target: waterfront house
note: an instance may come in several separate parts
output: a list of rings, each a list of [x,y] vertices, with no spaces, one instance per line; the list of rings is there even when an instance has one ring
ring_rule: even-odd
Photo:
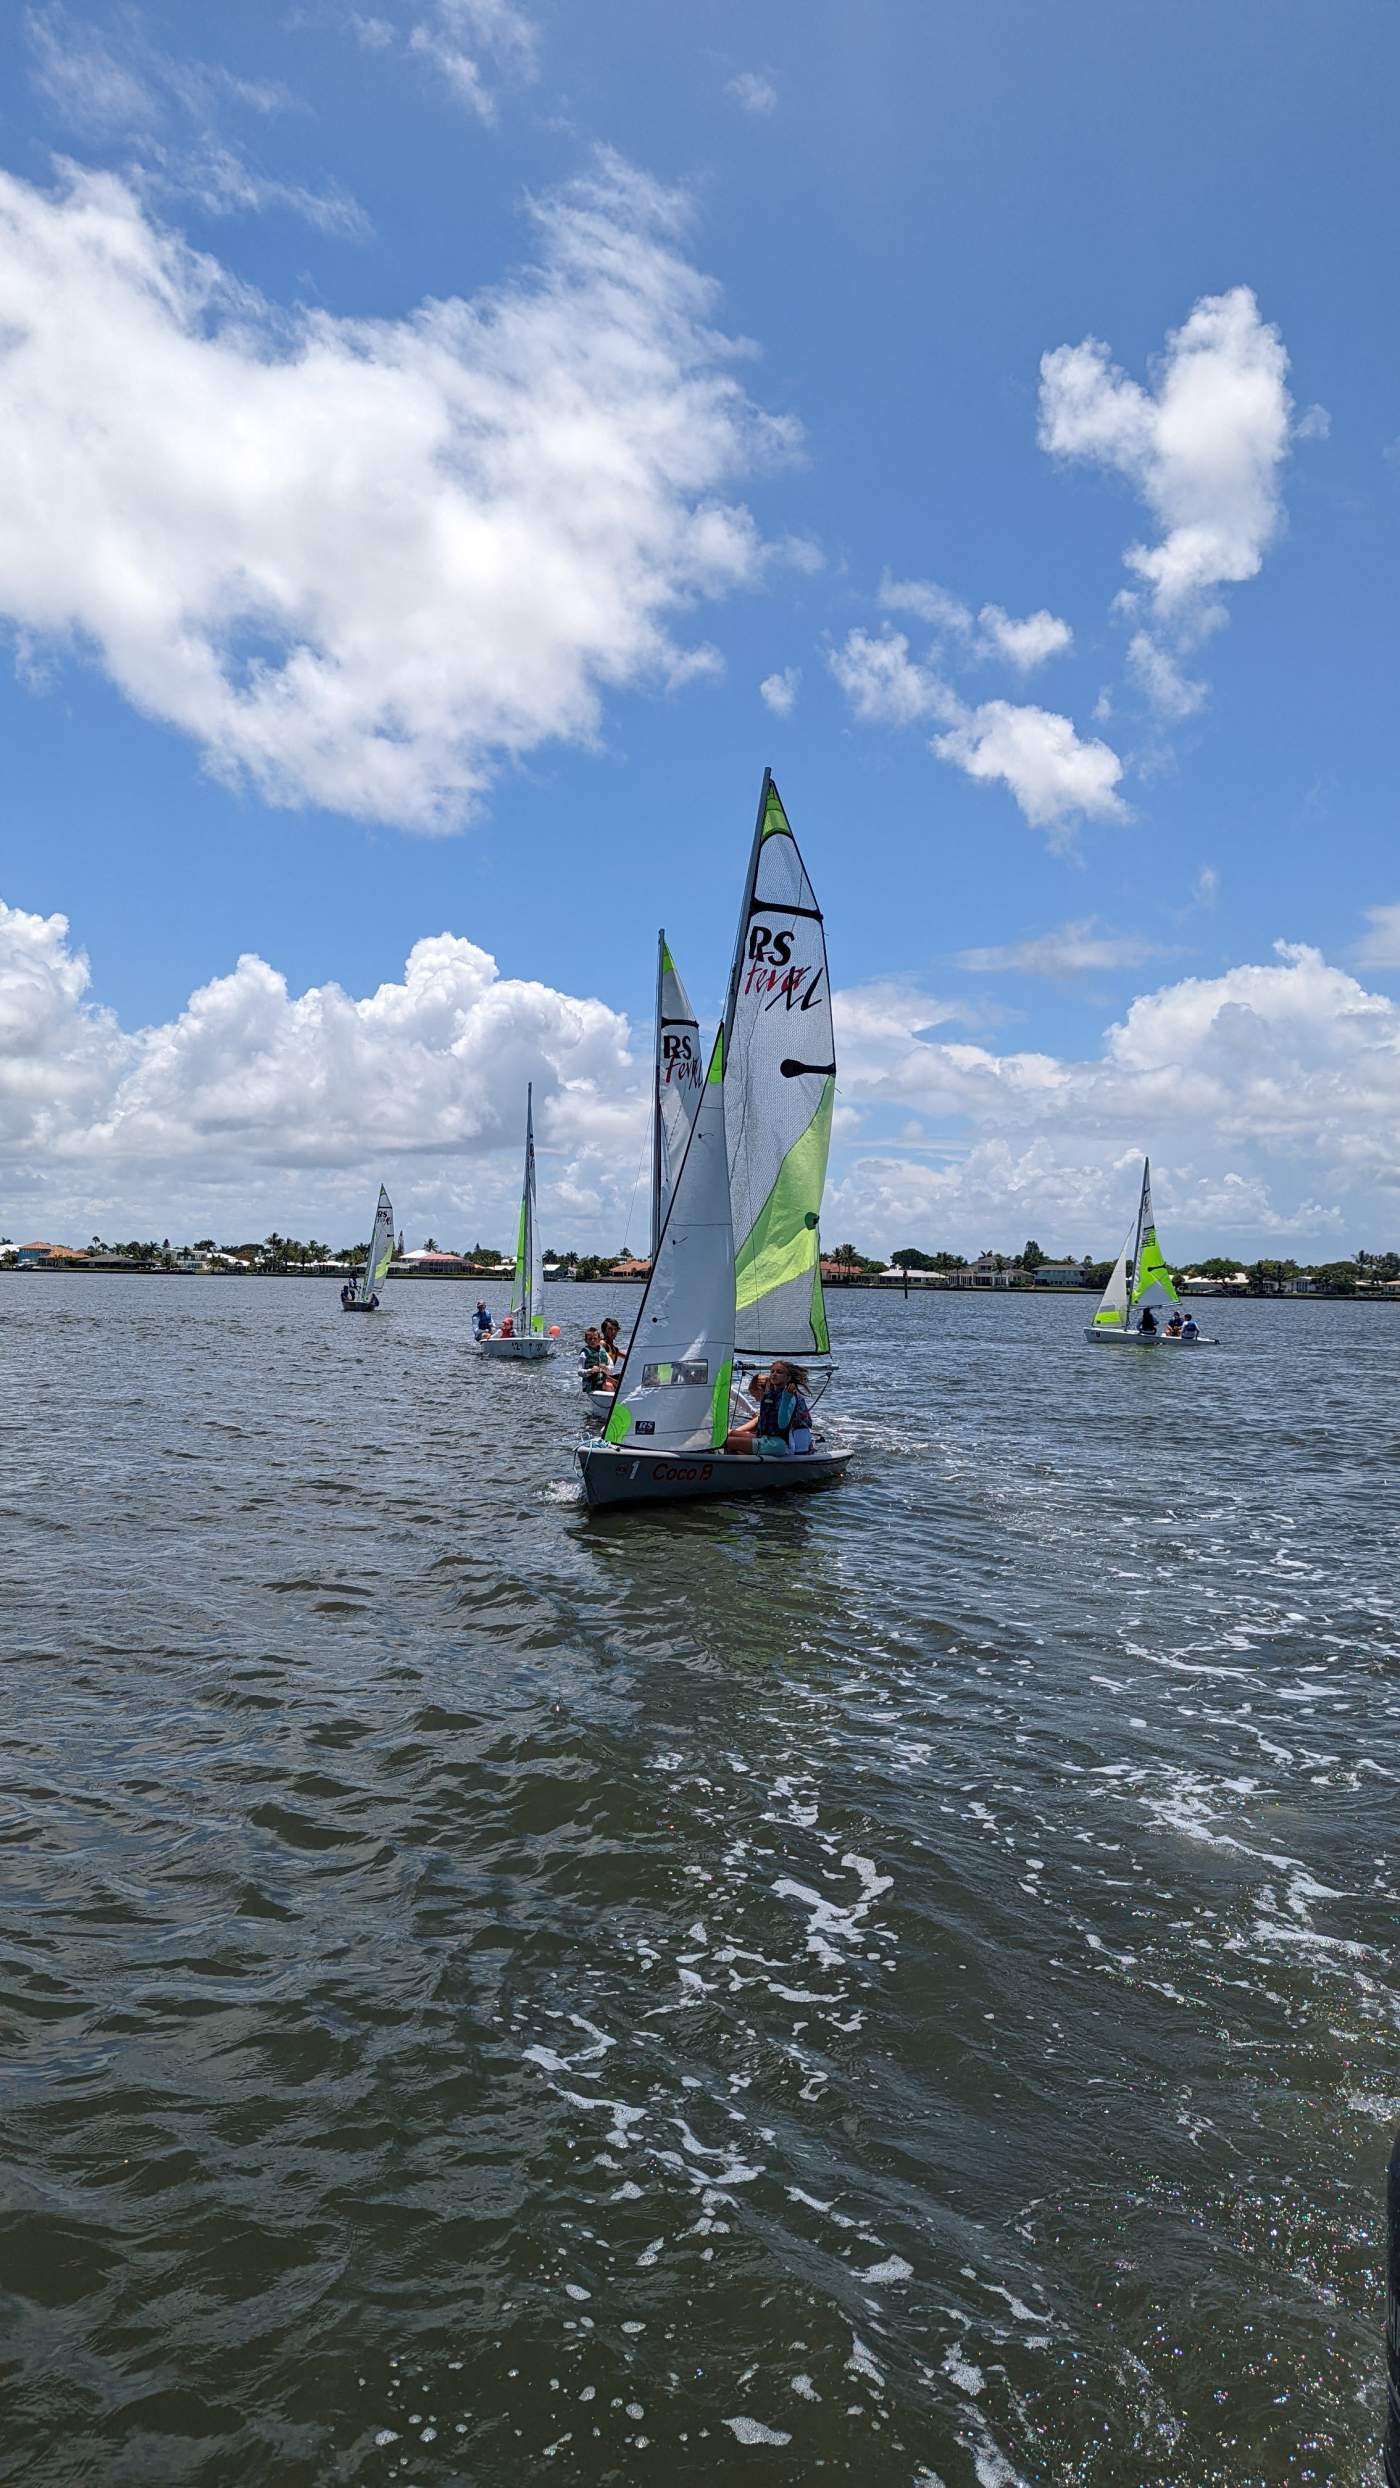
[[[1044,1259],[1033,1271],[1026,1274],[1035,1287],[1081,1288],[1087,1285],[1083,1264],[1069,1257]]]
[[[973,1262],[948,1273],[949,1284],[958,1288],[987,1289],[1009,1289],[1012,1277],[1010,1266],[997,1267],[999,1256],[985,1252]]]

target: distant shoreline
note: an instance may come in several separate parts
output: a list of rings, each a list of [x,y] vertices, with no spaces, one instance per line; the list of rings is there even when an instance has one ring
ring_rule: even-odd
[[[344,1285],[358,1276],[356,1269],[334,1271],[282,1269],[228,1268],[187,1271],[134,1262],[128,1268],[63,1262],[43,1264],[0,1263],[0,1277],[139,1277],[217,1281],[244,1278]],[[1098,1299],[1101,1289],[1024,1283],[1009,1287],[967,1287],[912,1278],[907,1290],[899,1280],[858,1274],[850,1278],[824,1280],[825,1292],[859,1289],[900,1296],[971,1297],[999,1302],[1028,1297]],[[1400,1295],[1379,1288],[1348,1291],[1310,1290],[1302,1294],[1251,1290],[1222,1286],[1194,1287],[1180,1299],[1184,1307],[1196,1302],[1399,1304]],[[481,1287],[509,1285],[510,1271],[419,1269],[386,1274],[393,1282],[471,1284]],[[637,1277],[614,1277],[605,1272],[580,1280],[571,1272],[546,1273],[546,1286],[573,1284],[610,1288],[642,1288],[646,1281]]]

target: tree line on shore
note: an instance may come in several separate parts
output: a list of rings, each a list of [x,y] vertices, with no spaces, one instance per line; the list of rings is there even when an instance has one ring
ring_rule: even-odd
[[[87,1255],[129,1262],[133,1268],[177,1271],[194,1260],[248,1272],[295,1274],[329,1266],[351,1271],[365,1264],[369,1247],[365,1241],[333,1248],[313,1236],[304,1241],[274,1231],[259,1242],[219,1244],[209,1236],[175,1248],[169,1238],[107,1242],[94,1234]],[[1400,1282],[1400,1252],[1359,1249],[1348,1258],[1304,1265],[1292,1259],[1265,1257],[1249,1262],[1216,1256],[1181,1264],[1174,1276],[1236,1283],[1242,1271],[1249,1293],[1274,1294],[1304,1278],[1319,1292],[1342,1296]],[[948,1277],[975,1266],[1006,1276],[1012,1285],[1034,1285],[1049,1257],[1032,1237],[1015,1256],[988,1250],[971,1262],[963,1254],[905,1246],[895,1250],[887,1264],[844,1242],[823,1256],[823,1266],[832,1277],[872,1278],[891,1268]],[[581,1281],[609,1279],[629,1256],[625,1244],[613,1255],[547,1250],[542,1258],[562,1275]],[[428,1236],[422,1250],[447,1253],[482,1275],[503,1274],[512,1257],[482,1243],[449,1249]],[[1111,1273],[1112,1261],[1070,1257],[1082,1287],[1101,1290]],[[11,1239],[0,1235],[0,1256],[14,1251]]]

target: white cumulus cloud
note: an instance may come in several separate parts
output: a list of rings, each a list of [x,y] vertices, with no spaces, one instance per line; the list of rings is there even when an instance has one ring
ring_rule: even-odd
[[[776,108],[778,98],[776,86],[767,74],[745,69],[729,81],[725,91],[744,111],[755,117],[764,118],[771,116]]]
[[[1137,682],[1168,716],[1182,717],[1201,704],[1202,687],[1185,680],[1175,659],[1225,620],[1219,590],[1255,578],[1283,520],[1282,476],[1289,445],[1292,402],[1286,385],[1288,358],[1278,329],[1263,319],[1253,292],[1243,285],[1198,301],[1183,326],[1169,335],[1160,371],[1149,389],[1122,372],[1098,338],[1058,347],[1041,358],[1040,443],[1054,457],[1090,462],[1122,475],[1134,486],[1157,525],[1156,541],[1130,544],[1123,558],[1147,597],[1157,639],[1139,629],[1129,658]],[[1131,590],[1119,602],[1130,613],[1141,599]]]
[[[1364,911],[1369,929],[1358,946],[1355,955],[1360,966],[1374,968],[1400,968],[1400,901],[1370,907]]]
[[[1019,620],[1008,615],[999,605],[987,604],[979,614],[983,653],[1002,657],[1020,672],[1030,671],[1050,658],[1068,650],[1074,638],[1069,624],[1043,608]]]
[[[1141,936],[1116,934],[1092,917],[1066,923],[1045,933],[1003,945],[965,949],[957,954],[957,966],[974,973],[1023,973],[1059,979],[1087,973],[1135,968],[1159,953],[1159,946]]]
[[[1033,1232],[1048,1250],[1107,1253],[1120,1242],[1143,1153],[1152,1154],[1156,1202],[1170,1251],[1342,1253],[1360,1238],[1395,1243],[1400,1223],[1400,1007],[1328,963],[1316,947],[1279,942],[1270,961],[1233,967],[1213,978],[1187,978],[1139,996],[1087,1059],[945,1041],[935,1029],[947,1006],[885,982],[871,1011],[857,992],[836,1001],[842,1095],[867,1113],[922,1114],[943,1138],[917,1158],[871,1151],[843,1171],[823,1222],[883,1250],[908,1241],[963,1251],[1014,1244]]]
[[[831,651],[828,660],[831,671],[861,723],[907,726],[925,719],[957,716],[960,705],[955,695],[936,673],[912,657],[906,635],[890,631],[875,635],[858,628],[850,631],[841,646]]]
[[[759,684],[760,696],[774,716],[785,719],[791,716],[796,706],[801,678],[801,669],[794,665],[768,675]]]
[[[1286,385],[1288,359],[1278,330],[1264,321],[1249,287],[1200,300],[1182,327],[1170,335],[1158,384],[1149,392],[1110,362],[1108,348],[1097,339],[1055,349],[1041,360],[1041,444],[1055,456],[1086,459],[1118,470],[1136,486],[1161,529],[1155,545],[1129,547],[1126,564],[1147,585],[1159,610],[1172,615],[1187,601],[1255,576],[1281,521],[1281,470],[1287,450],[1291,402]]]
[[[400,979],[357,998],[332,982],[295,994],[277,969],[252,953],[194,992],[170,1022],[130,1031],[92,997],[90,968],[62,918],[0,908],[0,1226],[14,1234],[21,1202],[85,1235],[91,1218],[125,1215],[130,1230],[172,1232],[182,1216],[222,1230],[258,1216],[286,1225],[289,1201],[308,1204],[314,1220],[355,1219],[383,1175],[396,1193],[503,1219],[516,1183],[525,1082],[534,1080],[539,1140],[575,1214],[586,1196],[615,1222],[625,1210],[643,1117],[626,1019],[600,1001],[501,974],[495,959],[468,940],[445,932],[414,944]]]
[[[1110,747],[1097,738],[1081,739],[1069,718],[1037,707],[993,700],[965,712],[958,722],[934,741],[934,751],[975,779],[1006,784],[1029,823],[1051,831],[1052,843],[1061,842],[1078,819],[1125,820],[1128,810],[1117,792],[1123,765]]]
[[[696,661],[674,632],[694,601],[754,584],[766,559],[750,514],[729,496],[734,482],[791,447],[793,427],[766,419],[746,398],[712,324],[716,291],[682,254],[680,202],[607,155],[589,178],[534,208],[537,263],[477,301],[431,301],[401,320],[281,312],[154,224],[121,179],[75,173],[53,194],[0,174],[0,611],[32,637],[92,651],[130,702],[195,739],[216,771],[249,779],[264,798],[430,829],[454,825],[504,762],[554,737],[593,741],[609,689],[681,680]]]

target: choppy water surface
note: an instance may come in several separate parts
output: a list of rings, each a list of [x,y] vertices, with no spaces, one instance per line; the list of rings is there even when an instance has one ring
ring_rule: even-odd
[[[317,1283],[33,1278],[0,1282],[5,1731],[0,1799],[3,2477],[58,2483],[477,2483],[856,2479],[874,2488],[1363,2482],[1380,2428],[1380,2172],[1400,2100],[1395,1997],[1400,1311],[1298,1304],[1210,1309],[1229,1342],[1217,1355],[1123,1357],[1082,1344],[1085,1302],[835,1298],[841,1420],[862,1451],[845,1488],[796,1499],[588,1519],[570,1481],[575,1375],[473,1361],[464,1288],[396,1285],[383,1319],[347,1321]],[[567,1286],[550,1294],[571,1335],[608,1300]]]

